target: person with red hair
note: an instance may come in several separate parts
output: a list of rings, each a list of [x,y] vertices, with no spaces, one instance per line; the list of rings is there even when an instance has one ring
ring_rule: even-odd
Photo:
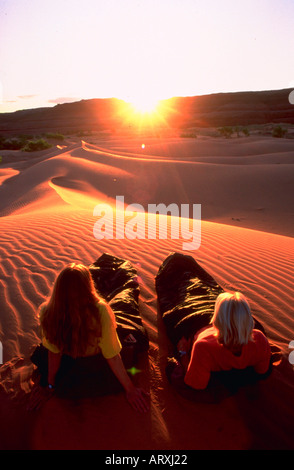
[[[82,358],[98,357],[106,361],[110,369],[125,391],[127,400],[136,411],[146,411],[148,407],[145,391],[134,386],[125,368],[120,354],[122,347],[116,331],[116,321],[113,311],[106,301],[101,298],[96,290],[89,268],[81,264],[72,263],[64,268],[59,274],[54,284],[51,295],[47,301],[41,305],[39,315],[43,345],[48,352],[48,387],[53,390],[59,375],[62,358],[66,356],[74,360]]]

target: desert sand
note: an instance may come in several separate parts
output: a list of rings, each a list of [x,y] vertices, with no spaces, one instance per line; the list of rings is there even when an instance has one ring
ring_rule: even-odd
[[[66,141],[65,148],[54,148],[32,154],[3,150],[0,172],[1,257],[0,270],[1,305],[0,338],[3,348],[3,364],[0,368],[0,449],[13,449],[200,450],[293,449],[294,397],[294,370],[288,359],[290,341],[294,339],[293,275],[294,261],[294,141],[258,135],[233,139],[202,137],[195,139],[138,139],[114,137],[108,140]],[[37,411],[27,411],[27,405],[32,385],[30,353],[39,340],[37,310],[48,294],[58,272],[69,262],[76,261],[86,264],[94,262],[104,251],[130,260],[137,269],[140,282],[140,312],[150,340],[150,348],[133,380],[150,392],[150,411],[142,416],[131,409],[123,394],[74,401],[53,397]],[[272,374],[265,380],[217,400],[201,394],[198,399],[181,396],[167,381],[164,368],[171,348],[158,315],[154,279],[161,262],[173,251],[183,252],[193,256],[225,289],[239,290],[247,296],[254,314],[264,326],[272,347],[275,362]],[[201,245],[196,251],[183,251],[183,239],[96,239],[92,233],[96,219],[92,211],[97,204],[107,204],[115,210],[115,196],[124,196],[126,204],[139,203],[147,210],[148,203],[202,204]]]

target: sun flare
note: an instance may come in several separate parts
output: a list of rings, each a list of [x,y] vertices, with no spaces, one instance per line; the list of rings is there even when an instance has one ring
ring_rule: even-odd
[[[134,111],[143,115],[147,114],[151,114],[155,113],[158,107],[159,101],[159,100],[155,98],[151,98],[147,96],[141,96],[139,97],[134,97],[130,102],[131,105]]]
[[[159,126],[166,126],[166,114],[169,110],[164,104],[164,100],[157,95],[146,92],[144,95],[144,89],[142,93],[135,93],[124,100],[126,106],[122,106],[121,112],[124,117],[126,127],[127,126],[132,130],[136,129],[141,132],[146,129],[153,130]]]

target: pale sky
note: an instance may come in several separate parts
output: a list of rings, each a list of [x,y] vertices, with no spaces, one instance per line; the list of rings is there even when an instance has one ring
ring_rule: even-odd
[[[294,87],[294,0],[70,0],[0,0],[0,112],[53,105],[60,102],[77,101],[83,99],[116,97],[127,101],[163,99],[175,96],[191,96],[222,92],[277,89]]]

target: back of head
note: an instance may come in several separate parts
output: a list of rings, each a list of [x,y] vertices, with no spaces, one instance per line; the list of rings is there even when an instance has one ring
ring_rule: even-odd
[[[254,324],[249,304],[244,295],[238,292],[231,293],[227,292],[220,294],[216,300],[214,314],[211,322],[218,332],[218,341],[230,349],[235,349],[247,343],[251,338],[253,326]]]
[[[81,264],[72,263],[64,268],[58,276],[53,287],[53,290],[48,302],[45,306],[43,315],[41,317],[41,324],[46,338],[63,352],[73,356],[82,355],[87,346],[89,333],[93,327],[93,313],[96,309],[96,302],[99,300],[90,271],[87,267]]]
[[[77,305],[82,306],[88,303],[93,294],[93,281],[89,269],[85,266],[81,264],[71,263],[62,270],[58,276],[55,283],[52,295],[56,304],[64,305]]]

